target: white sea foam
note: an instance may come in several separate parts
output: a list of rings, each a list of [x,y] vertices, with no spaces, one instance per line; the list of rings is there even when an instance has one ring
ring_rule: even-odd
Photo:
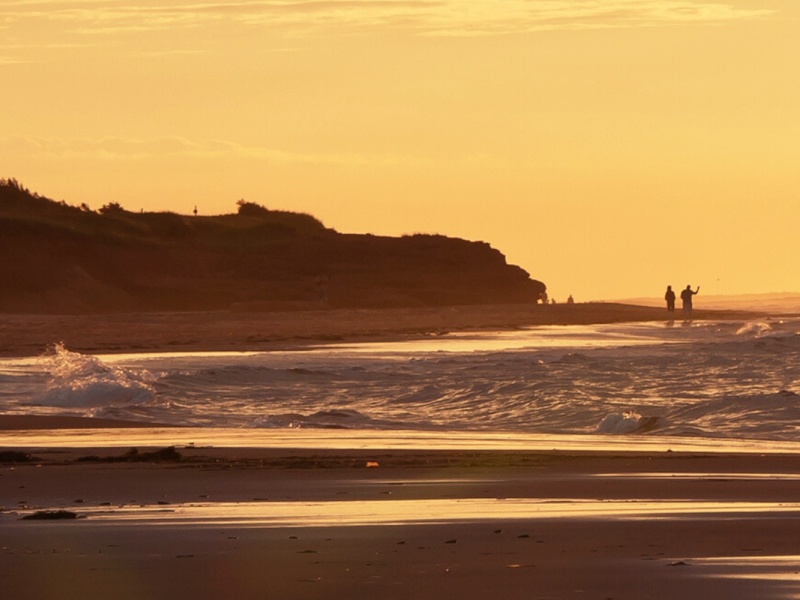
[[[348,409],[330,409],[316,412],[308,415],[297,413],[276,414],[258,418],[247,424],[247,427],[256,428],[303,428],[338,429],[376,428],[376,424],[372,423],[370,418],[354,410]]]
[[[644,431],[648,431],[656,427],[658,420],[656,417],[645,417],[633,411],[626,411],[628,412],[610,414],[605,416],[597,428],[597,433],[610,434],[626,434]]]
[[[677,328],[655,323],[519,331],[505,336],[486,333],[493,346],[486,350],[478,332],[471,336],[476,345],[468,352],[462,335],[453,351],[442,335],[440,348],[395,344],[390,348],[322,347],[309,351],[220,354],[142,355],[95,357],[68,351],[60,345],[38,362],[0,359],[0,413],[66,412],[181,425],[273,429],[415,430],[429,432],[513,432],[517,434],[611,434],[641,438],[647,435],[795,440],[800,432],[800,320],[785,319],[751,323],[722,322]],[[509,337],[507,350],[495,345]]]
[[[737,336],[746,335],[750,335],[756,337],[761,337],[768,334],[773,331],[771,324],[761,321],[747,322],[736,331]]]
[[[101,408],[120,405],[136,405],[151,401],[157,393],[152,383],[155,378],[149,371],[143,370],[137,372],[126,368],[110,365],[95,357],[67,350],[62,343],[55,345],[42,359],[51,376],[44,394],[32,403],[47,406],[70,408]]]

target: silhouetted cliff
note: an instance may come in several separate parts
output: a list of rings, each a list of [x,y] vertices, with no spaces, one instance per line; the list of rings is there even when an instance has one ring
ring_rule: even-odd
[[[132,311],[176,311],[222,309],[247,310],[294,310],[321,307],[401,307],[534,302],[546,287],[519,267],[507,264],[503,255],[488,244],[435,235],[414,235],[400,238],[343,234],[327,228],[310,215],[268,209],[240,200],[238,214],[202,217],[163,213],[131,213],[112,203],[97,211],[58,203],[29,192],[14,180],[0,180],[0,312],[39,313],[78,313]]]

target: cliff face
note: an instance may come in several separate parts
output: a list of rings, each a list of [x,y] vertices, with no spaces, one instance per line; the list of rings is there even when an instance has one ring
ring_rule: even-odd
[[[171,213],[131,213],[111,204],[96,212],[59,203],[31,194],[13,180],[0,182],[0,313],[81,313],[126,311],[249,310],[299,310],[326,306],[338,308],[402,307],[534,302],[546,287],[520,268],[506,263],[504,256],[487,244],[440,236],[418,235],[399,238],[342,234],[326,228],[310,215],[268,210],[245,202],[236,214],[202,218]]]

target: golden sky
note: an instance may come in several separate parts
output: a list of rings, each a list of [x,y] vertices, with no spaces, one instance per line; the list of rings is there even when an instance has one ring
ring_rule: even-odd
[[[115,200],[126,208],[214,214],[233,211],[239,197],[279,209],[310,212],[338,231],[396,235],[422,231],[487,241],[546,284],[555,299],[589,300],[662,295],[665,286],[700,285],[706,294],[800,290],[800,1],[780,0],[353,0],[205,2],[201,0],[1,0],[0,5],[0,177],[14,177],[41,194],[96,208]]]

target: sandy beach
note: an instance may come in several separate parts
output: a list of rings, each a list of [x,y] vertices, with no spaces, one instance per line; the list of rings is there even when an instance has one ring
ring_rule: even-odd
[[[451,435],[379,431],[231,429],[169,427],[93,417],[0,415],[0,596],[35,600],[277,598],[422,599],[443,597],[464,598],[724,599],[791,598],[800,594],[798,540],[800,526],[800,445],[630,436],[533,436],[462,432]],[[0,321],[3,356],[36,356],[56,340],[82,352],[257,350],[301,347],[322,342],[414,339],[454,331],[464,332],[541,325],[663,320],[665,310],[621,305],[467,307],[413,311],[323,311],[304,313],[208,313],[86,316],[3,316]],[[696,318],[745,319],[755,314],[697,311]],[[69,519],[30,519],[59,511]]]
[[[800,1],[716,0],[343,0],[248,0],[233,2],[97,0],[7,0],[0,4],[0,116],[0,584],[0,600],[800,600],[800,309],[799,178],[800,80],[790,76],[800,54]]]
[[[63,342],[69,350],[90,353],[114,353],[156,351],[258,351],[323,343],[351,341],[399,340],[441,335],[455,331],[463,332],[508,329],[540,325],[570,325],[654,321],[668,321],[671,316],[680,322],[680,312],[671,314],[663,308],[607,303],[588,303],[569,305],[495,305],[405,309],[357,310],[331,310],[251,313],[245,312],[133,313],[96,315],[0,315],[0,356],[37,356],[55,343]],[[695,320],[743,320],[756,317],[762,313],[728,310],[698,310],[693,311]]]
[[[579,451],[428,450],[176,447],[180,456],[144,453],[158,448],[138,448],[138,458],[132,460],[123,440],[137,430],[116,429],[120,442],[112,448],[45,447],[51,429],[43,429],[34,448],[25,445],[35,431],[4,431],[3,450],[29,454],[28,462],[3,462],[0,468],[0,518],[3,534],[0,570],[4,597],[40,599],[159,598],[458,598],[790,598],[800,592],[796,541],[800,532],[800,463],[796,454]],[[44,510],[68,510],[79,518],[62,520],[33,520],[21,518]],[[5,454],[4,461],[24,458]]]

